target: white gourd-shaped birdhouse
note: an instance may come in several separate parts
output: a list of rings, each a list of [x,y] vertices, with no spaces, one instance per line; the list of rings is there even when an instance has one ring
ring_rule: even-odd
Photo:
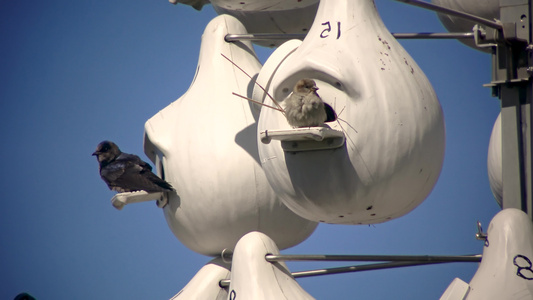
[[[281,249],[294,246],[307,238],[316,228],[316,223],[299,217],[283,205],[270,186],[260,165],[256,139],[258,113],[254,114],[252,104],[231,94],[250,96],[253,86],[250,78],[220,54],[224,55],[252,76],[257,75],[261,67],[250,42],[226,43],[224,38],[228,33],[245,34],[244,26],[234,17],[224,15],[215,18],[208,24],[203,34],[196,76],[187,92],[181,97],[148,120],[145,125],[145,153],[156,165],[161,175],[172,184],[177,192],[169,195],[168,204],[164,208],[164,214],[171,230],[180,241],[192,250],[205,255],[219,255],[223,249],[232,249],[241,237],[250,231],[260,231],[271,237]]]
[[[533,225],[529,216],[521,210],[513,208],[508,208],[501,211],[493,217],[488,227],[483,250],[482,260],[475,274],[468,284],[458,278],[454,279],[440,299],[445,300],[470,300],[503,299],[510,300],[533,299]]]
[[[325,123],[323,127],[291,128],[282,112],[266,107],[262,107],[258,125],[260,161],[270,184],[286,205],[299,215],[310,220],[332,223],[355,224],[379,223],[404,215],[420,204],[430,193],[439,176],[443,161],[445,142],[445,131],[442,110],[431,84],[416,63],[385,27],[372,0],[322,0],[310,31],[303,41],[289,41],[275,51],[262,68],[257,80],[283,108],[283,100],[290,95],[296,82],[304,78],[313,79],[319,88],[317,92],[324,102],[330,105],[338,117],[335,121]],[[252,99],[273,106],[277,106],[262,89],[255,86]]]
[[[488,149],[487,162],[487,168],[490,187],[496,201],[500,207],[502,207],[503,191],[503,177],[502,146],[501,113],[497,117],[492,130]]]

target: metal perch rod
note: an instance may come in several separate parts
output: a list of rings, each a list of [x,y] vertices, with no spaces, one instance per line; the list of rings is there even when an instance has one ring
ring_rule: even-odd
[[[420,262],[399,261],[395,262],[391,262],[381,263],[362,265],[349,266],[343,267],[329,268],[313,270],[306,271],[294,272],[292,274],[294,278],[299,278],[317,276],[334,274],[366,271],[383,269],[387,269],[405,267],[422,265],[435,264],[440,264],[446,262]]]
[[[381,261],[426,262],[480,262],[482,258],[482,255],[464,255],[454,256],[446,255],[442,256],[434,255],[266,255],[265,259],[270,262],[283,261]]]
[[[474,38],[474,33],[472,32],[467,32],[463,33],[392,33],[393,36],[397,39],[470,39]]]
[[[233,42],[243,40],[250,40],[254,41],[265,40],[280,40],[301,39],[305,38],[306,34],[260,34],[229,34],[225,36],[225,42]],[[474,37],[474,32],[467,32],[463,33],[461,32],[459,33],[392,33],[393,36],[398,39],[470,39]]]
[[[426,255],[272,255],[270,254],[265,256],[265,259],[270,262],[285,261],[388,261],[388,262],[372,264],[350,266],[330,268],[295,272],[291,273],[294,278],[299,278],[316,276],[334,274],[365,271],[425,265],[458,262],[480,262],[482,258],[482,254],[474,255],[444,256]],[[230,284],[230,280],[220,280],[219,285],[222,287],[228,287]],[[226,259],[231,255],[225,255]]]

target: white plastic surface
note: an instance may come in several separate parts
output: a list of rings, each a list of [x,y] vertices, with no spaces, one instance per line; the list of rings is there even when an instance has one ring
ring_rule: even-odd
[[[299,217],[283,205],[270,186],[260,165],[257,144],[257,108],[250,102],[234,96],[232,92],[249,97],[254,85],[247,76],[221,55],[225,55],[251,76],[256,76],[261,67],[250,42],[226,43],[223,38],[229,33],[247,33],[242,24],[235,18],[225,15],[214,18],[207,26],[203,34],[197,73],[188,91],[177,100],[149,119],[145,125],[145,153],[157,166],[158,173],[164,173],[165,177],[176,188],[177,194],[170,195],[168,205],[163,209],[168,225],[177,238],[190,249],[204,255],[218,255],[224,249],[232,249],[242,236],[251,231],[260,231],[266,233],[282,248],[294,246],[307,238],[316,228],[317,224]]]
[[[517,209],[511,208],[500,211],[492,220],[487,231],[488,238],[484,248],[482,260],[476,273],[470,282],[470,291],[465,299],[470,300],[514,300],[533,299],[533,224],[525,213]]]
[[[490,139],[488,150],[487,166],[488,172],[489,181],[491,189],[496,201],[502,207],[503,190],[502,159],[502,146],[501,123],[501,114],[499,114],[494,124]]]
[[[464,300],[469,290],[469,285],[465,282],[458,278],[455,278],[446,290],[439,300]]]
[[[232,262],[231,283],[229,289],[229,299],[278,300],[304,300],[315,299],[304,290],[301,287],[292,276],[286,265],[282,262],[271,263],[265,260],[266,254],[279,254],[279,250],[273,240],[264,234],[257,232],[251,232],[246,235],[238,242],[234,252]]]
[[[156,200],[158,201],[158,207],[160,202],[164,193],[160,192],[154,193],[148,193],[145,191],[137,191],[135,192],[129,192],[119,193],[114,195],[111,200],[112,205],[117,209],[120,210],[126,205],[130,204]]]
[[[318,84],[318,95],[337,112],[339,121],[325,123],[332,128],[344,132],[346,144],[338,149],[289,153],[284,151],[280,141],[274,140],[267,145],[258,140],[261,163],[271,185],[287,206],[300,215],[311,220],[333,223],[356,224],[378,223],[402,216],[412,210],[427,197],[439,177],[444,155],[445,134],[442,110],[431,85],[419,67],[384,26],[371,0],[322,0],[312,27],[304,41],[290,41],[278,48],[269,58],[259,74],[258,81],[276,100],[281,101],[288,96],[299,79],[311,78]],[[291,128],[280,111],[262,107],[257,133]],[[260,88],[254,87],[253,99],[274,105]]]
[[[221,288],[219,282],[224,279],[229,279],[230,275],[230,266],[224,263],[219,257],[211,261],[199,270],[197,273],[181,291],[169,300],[226,300],[228,295],[227,289]]]
[[[338,148],[344,145],[345,141],[344,133],[341,131],[335,130],[325,127],[304,127],[306,128],[301,128],[281,130],[266,130],[260,133],[260,138],[261,142],[266,144],[270,143],[272,139],[281,141],[282,150],[293,152],[332,149]]]

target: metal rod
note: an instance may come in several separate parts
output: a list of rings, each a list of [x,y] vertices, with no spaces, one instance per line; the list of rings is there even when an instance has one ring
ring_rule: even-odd
[[[467,32],[463,33],[392,33],[393,36],[397,39],[473,39],[474,37],[474,33],[472,32]]]
[[[441,6],[426,2],[417,0],[395,0],[401,2],[434,11],[454,16],[461,18],[470,20],[487,26],[493,28],[498,29],[502,29],[502,24],[497,21],[493,21],[474,15]]]
[[[434,255],[266,255],[265,259],[270,262],[283,261],[373,261],[418,262],[480,262],[482,258],[482,255],[438,256]]]
[[[454,261],[410,261],[392,261],[394,262],[389,262],[372,264],[360,265],[341,267],[321,269],[304,271],[295,272],[291,273],[294,278],[301,278],[333,274],[348,273],[367,271],[374,270],[397,268],[423,265],[438,264],[454,262]],[[230,285],[230,279],[224,279],[219,281],[219,286],[224,288]]]
[[[230,285],[230,280],[228,279],[223,279],[219,281],[219,286],[222,288],[229,287]]]
[[[305,38],[306,34],[228,34],[224,37],[226,42],[233,42],[241,40],[249,40],[253,41],[268,40],[280,40],[301,39]],[[458,33],[391,33],[397,39],[470,39],[474,38],[474,32],[463,32]]]
[[[305,38],[306,34],[272,34],[268,33],[264,34],[257,33],[255,34],[227,34],[225,37],[225,41],[228,42],[232,42],[242,40],[277,40],[275,39],[284,40],[297,39],[301,39]]]
[[[305,271],[293,272],[292,274],[294,278],[300,278],[316,276],[345,273],[357,272],[375,270],[396,268],[414,266],[420,265],[437,264],[446,263],[444,262],[430,262],[399,261],[395,262],[391,262],[372,264],[351,266],[331,268],[322,269]]]

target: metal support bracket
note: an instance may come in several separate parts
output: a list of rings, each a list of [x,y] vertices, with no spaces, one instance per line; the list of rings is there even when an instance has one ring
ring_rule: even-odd
[[[502,148],[503,208],[517,208],[527,213],[533,219],[533,180],[532,161],[533,151],[532,147],[533,133],[531,129],[532,115],[533,82],[531,76],[533,68],[531,55],[533,49],[530,17],[532,13],[531,3],[526,0],[501,0],[500,5],[500,15],[503,26],[502,31],[504,42],[498,43],[496,48],[492,55],[493,60],[493,76],[491,84],[494,96],[498,96],[501,100],[502,140]]]

